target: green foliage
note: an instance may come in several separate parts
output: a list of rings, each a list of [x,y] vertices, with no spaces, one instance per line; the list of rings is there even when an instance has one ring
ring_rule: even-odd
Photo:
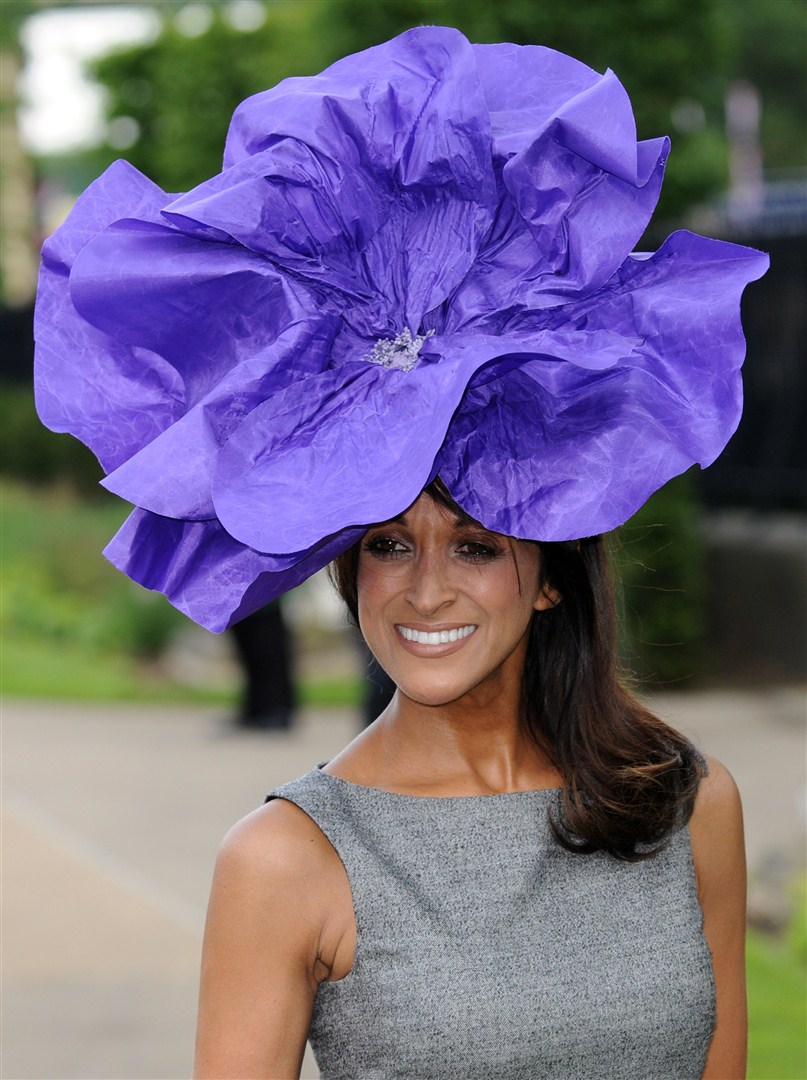
[[[112,497],[90,503],[79,501],[66,488],[34,489],[6,481],[3,493],[2,615],[0,622],[3,693],[83,700],[127,700],[230,703],[237,688],[186,687],[172,682],[154,664],[187,620],[163,597],[140,588],[108,564],[100,552],[122,521],[128,509]],[[358,707],[362,693],[361,680],[350,677],[313,679],[298,688],[301,704],[313,707]]]
[[[748,80],[758,87],[762,96],[761,136],[766,172],[773,172],[807,168],[807,9],[804,0],[711,0],[721,24],[721,33],[731,44],[733,76]]]
[[[623,652],[625,667],[643,681],[667,684],[686,683],[701,674],[705,617],[704,593],[705,577],[704,551],[697,524],[698,505],[691,472],[673,480],[653,496],[619,531],[613,552],[614,560],[622,586]]]
[[[137,701],[162,703],[218,705],[224,710],[234,707],[237,687],[195,686],[173,682],[152,665],[147,668],[128,655],[95,650],[75,641],[60,642],[57,648],[45,639],[5,632],[0,657],[0,680],[5,694],[23,697],[88,701]],[[357,677],[344,677],[303,682],[297,689],[300,706],[312,708],[359,708],[363,697],[363,684]]]
[[[3,591],[2,630],[5,639],[37,639],[53,648],[78,645],[101,655],[125,654],[143,659],[158,656],[185,620],[162,596],[144,591],[115,570],[100,553],[124,518],[128,508],[112,498],[109,505],[83,505],[63,492],[52,490],[35,495],[14,484],[5,484],[3,496]]]
[[[28,385],[4,382],[0,386],[0,469],[5,477],[13,477],[37,485],[59,483],[67,485],[87,496],[98,495],[98,483],[104,474],[94,456],[85,446],[66,434],[57,434],[46,429],[39,420],[35,410],[33,391]]]
[[[18,37],[20,28],[25,20],[38,9],[34,0],[2,0],[0,7],[0,46],[4,49],[18,49]]]
[[[25,637],[15,633],[4,633],[1,658],[2,670],[1,679],[4,694],[19,696],[62,700],[221,704],[230,702],[234,694],[206,688],[192,688],[173,683],[150,669],[146,678],[142,664],[126,655],[92,649],[78,641],[60,641],[57,647],[50,641],[37,637]]]
[[[311,22],[318,5],[283,2],[268,6],[265,24],[251,32],[235,30],[217,10],[209,29],[197,37],[184,36],[169,20],[161,36],[154,43],[111,54],[94,65],[93,74],[107,90],[109,119],[126,117],[136,121],[140,134],[138,141],[123,153],[129,161],[168,191],[180,192],[190,188],[220,170],[225,137],[231,113],[239,102],[288,76],[314,73],[321,65],[322,50]],[[106,164],[120,153],[105,147]]]
[[[346,677],[325,679],[303,683],[298,689],[299,702],[304,706],[314,708],[353,708],[358,710],[362,705],[364,693],[364,684],[361,678]]]

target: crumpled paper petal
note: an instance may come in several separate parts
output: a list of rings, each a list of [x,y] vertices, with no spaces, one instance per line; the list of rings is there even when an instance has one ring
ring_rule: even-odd
[[[115,222],[85,246],[76,258],[70,280],[72,300],[79,315],[116,341],[146,348],[169,362],[181,379],[185,409],[195,404],[236,365],[265,349],[291,321],[305,312],[306,304],[297,297],[293,284],[281,278],[266,261],[231,243],[204,242],[157,223],[124,220]]]
[[[413,502],[432,475],[434,460],[469,380],[490,360],[509,354],[577,357],[585,367],[613,365],[626,349],[625,340],[605,332],[593,335],[568,332],[510,338],[472,336],[428,339],[421,349],[421,359],[411,371],[389,370],[365,362],[332,370],[288,386],[247,416],[219,453],[212,496],[219,520],[230,534],[256,550],[274,553],[294,551],[353,524],[385,520]],[[595,356],[594,342],[599,339],[600,354]]]
[[[233,115],[222,172],[184,195],[168,195],[119,162],[92,186],[45,248],[37,314],[37,402],[44,422],[88,442],[110,474],[105,484],[139,507],[107,550],[114,563],[212,629],[221,629],[305,578],[356,539],[365,525],[400,513],[438,472],[462,507],[494,530],[534,539],[568,539],[617,526],[671,475],[715,457],[736,426],[742,397],[738,373],[744,350],[738,309],[742,287],[763,273],[768,259],[757,252],[679,232],[652,257],[630,254],[656,203],[668,150],[665,138],[638,143],[630,104],[614,73],[600,74],[571,58],[538,46],[472,45],[454,28],[419,27],[375,48],[345,58],[313,78],[291,79],[244,102]]]
[[[125,162],[117,162],[82,195],[71,212],[69,222],[48,239],[43,248],[35,315],[36,362],[35,367],[36,406],[42,422],[54,431],[69,432],[93,450],[105,470],[113,469],[176,420],[182,411],[183,390],[181,377],[166,360],[143,345],[120,341],[98,330],[76,311],[71,292],[73,265],[84,247],[118,217],[128,214],[146,221],[155,220],[167,197],[163,191]]]
[[[491,529],[519,537],[564,540],[607,531],[628,519],[658,487],[696,463],[706,466],[716,458],[737,427],[741,410],[740,368],[746,348],[737,313],[742,287],[765,271],[768,258],[750,249],[681,232],[674,234],[653,257],[629,259],[615,279],[596,297],[564,309],[594,330],[598,323],[612,332],[621,324],[631,333],[633,346],[621,361],[598,372],[584,373],[567,363],[527,361],[516,370],[506,367],[495,379],[496,364],[468,389],[438,456],[438,471],[459,505]]]
[[[449,328],[459,330],[475,326],[494,333],[504,314],[554,307],[600,287],[614,274],[644,232],[657,202],[669,149],[668,139],[637,142],[632,112],[624,89],[611,71],[592,80],[593,73],[567,58],[568,63],[552,73],[572,96],[557,102],[553,113],[529,108],[533,97],[523,97],[523,107],[505,114],[519,135],[518,144],[510,136],[505,144],[510,153],[501,171],[504,188],[495,227],[466,278],[452,298]],[[545,89],[547,79],[539,65],[517,64],[521,95]],[[502,85],[491,80],[488,67],[487,101],[491,109],[500,103]],[[478,46],[493,63],[505,46]]]
[[[212,499],[211,484],[219,452],[230,436],[253,410],[288,386],[321,370],[337,329],[333,319],[321,318],[290,325],[270,346],[245,359],[216,384],[212,390],[174,424],[103,480],[103,486],[135,505],[159,515],[192,520],[215,518],[216,514]]]
[[[260,554],[235,541],[217,521],[186,521],[162,517],[139,509],[132,513],[103,552],[111,563],[144,587],[164,593],[174,606],[213,632],[220,632],[306,580],[361,538],[365,528],[348,529],[334,537],[325,537],[310,550],[285,559]]]
[[[225,171],[173,202],[163,213],[191,234],[228,237],[312,281],[349,295],[355,303],[351,318],[380,335],[418,326],[425,311],[441,302],[466,272],[488,227],[494,192],[489,126],[481,93],[476,85],[473,49],[457,30],[430,28],[430,50],[422,49],[420,35],[406,35],[361,53],[361,83],[357,84],[355,58],[340,61],[312,80],[285,79],[279,86],[249,99],[236,111],[228,140]],[[361,299],[371,310],[361,312]]]

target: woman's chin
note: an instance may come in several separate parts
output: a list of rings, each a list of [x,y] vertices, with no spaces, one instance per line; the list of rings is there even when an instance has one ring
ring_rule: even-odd
[[[478,685],[470,686],[465,682],[461,684],[451,681],[436,681],[430,680],[428,684],[419,683],[415,680],[401,680],[397,685],[401,702],[407,701],[417,705],[432,708],[449,707],[464,703],[469,709],[480,706],[480,697],[487,698],[491,695],[480,694],[480,689]]]
[[[447,706],[455,703],[464,695],[466,688],[460,688],[455,686],[437,685],[421,686],[415,682],[403,681],[397,684],[400,698],[412,703],[427,707],[434,707]]]

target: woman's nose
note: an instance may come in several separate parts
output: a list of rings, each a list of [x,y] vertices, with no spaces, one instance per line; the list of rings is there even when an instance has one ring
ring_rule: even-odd
[[[407,590],[407,599],[416,612],[424,616],[431,615],[453,602],[456,597],[456,589],[451,581],[450,568],[446,565],[445,560],[436,555],[422,554],[411,567],[411,577]]]

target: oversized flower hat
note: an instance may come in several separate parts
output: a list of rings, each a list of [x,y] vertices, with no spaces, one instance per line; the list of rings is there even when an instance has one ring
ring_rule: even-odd
[[[346,58],[314,77],[290,79],[241,103],[230,125],[222,172],[184,195],[168,195],[129,165],[118,161],[85,192],[64,225],[45,243],[36,315],[36,386],[38,411],[46,426],[74,434],[95,452],[108,475],[103,484],[137,507],[105,552],[114,564],[212,630],[220,631],[314,573],[357,540],[369,524],[400,514],[438,474],[460,506],[490,529],[522,538],[560,540],[596,534],[621,524],[662,484],[695,463],[710,464],[739,423],[744,343],[738,309],[743,286],[764,273],[768,258],[750,249],[678,231],[653,255],[631,253],[656,205],[668,150],[667,139],[638,142],[628,95],[611,71],[601,75],[568,56],[538,46],[472,45],[455,29],[426,26]]]

